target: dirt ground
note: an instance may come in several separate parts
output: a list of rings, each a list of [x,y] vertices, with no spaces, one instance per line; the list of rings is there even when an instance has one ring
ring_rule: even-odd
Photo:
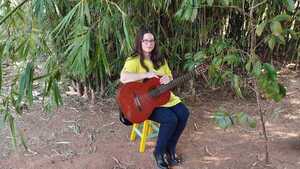
[[[264,142],[259,119],[256,114],[258,110],[254,99],[238,99],[220,91],[205,90],[194,100],[185,97],[186,103],[192,112],[186,129],[180,140],[177,151],[183,158],[183,164],[177,169],[263,169],[267,168],[282,169],[300,169],[300,139],[299,135],[300,121],[300,78],[299,73],[291,72],[281,78],[287,88],[287,95],[283,101],[278,103],[264,101],[263,105],[268,115],[267,129],[268,131],[271,163],[267,165],[264,162]],[[149,140],[145,153],[138,153],[139,139],[131,143],[129,136],[131,128],[123,125],[118,121],[118,114],[117,107],[113,99],[98,100],[96,104],[92,105],[82,98],[73,96],[65,96],[64,106],[51,113],[42,112],[42,107],[38,103],[23,114],[18,120],[18,125],[25,134],[29,152],[20,147],[14,151],[11,145],[11,139],[7,128],[0,130],[0,169],[154,169],[155,167],[152,155],[155,139]],[[211,117],[213,112],[221,108],[233,112],[243,111],[256,116],[258,127],[254,129],[238,126],[225,130],[218,128]]]

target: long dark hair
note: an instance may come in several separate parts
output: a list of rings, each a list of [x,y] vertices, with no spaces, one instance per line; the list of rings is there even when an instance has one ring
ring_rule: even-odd
[[[149,68],[145,65],[144,60],[145,58],[142,47],[142,42],[144,34],[149,33],[150,33],[154,36],[154,40],[156,41],[155,35],[147,28],[144,28],[144,27],[140,29],[136,37],[135,41],[134,52],[132,56],[133,57],[137,57],[137,55],[140,56],[140,61],[143,68],[146,69],[147,73],[149,70]],[[155,42],[155,45],[153,50],[152,50],[150,54],[151,54],[150,58],[154,66],[154,70],[155,68],[156,70],[161,66],[165,64],[165,57],[159,54],[159,51],[158,42]]]

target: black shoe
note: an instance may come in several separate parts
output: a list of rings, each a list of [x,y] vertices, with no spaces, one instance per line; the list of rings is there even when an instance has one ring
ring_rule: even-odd
[[[160,154],[156,154],[155,151],[153,154],[157,165],[157,169],[169,169],[169,168],[164,158],[164,155]]]
[[[169,166],[177,166],[181,163],[181,159],[177,156],[175,152],[171,152],[167,151],[166,154],[166,158]]]

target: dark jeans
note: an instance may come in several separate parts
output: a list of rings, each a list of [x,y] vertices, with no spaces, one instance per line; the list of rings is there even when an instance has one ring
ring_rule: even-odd
[[[170,107],[160,107],[155,109],[151,115],[149,119],[154,121],[160,123],[159,132],[156,145],[155,152],[157,154],[164,154],[167,150],[171,152],[175,152],[177,142],[185,127],[189,116],[189,112],[186,106],[182,103],[178,103],[177,105]]]

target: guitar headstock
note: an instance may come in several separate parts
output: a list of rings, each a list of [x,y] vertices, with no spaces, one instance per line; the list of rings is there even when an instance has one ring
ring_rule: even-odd
[[[203,64],[200,64],[194,67],[196,68],[194,69],[197,75],[198,74],[202,74],[208,70],[208,67],[209,65],[205,63],[201,63]]]

